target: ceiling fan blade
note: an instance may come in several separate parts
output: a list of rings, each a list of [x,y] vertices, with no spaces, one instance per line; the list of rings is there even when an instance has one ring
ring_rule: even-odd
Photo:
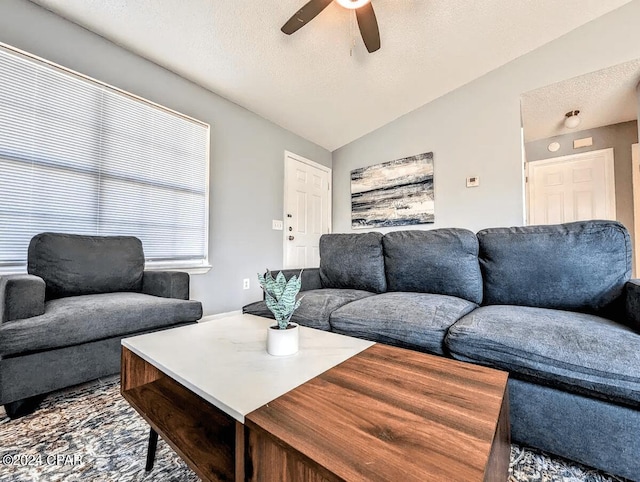
[[[306,4],[287,21],[281,29],[282,32],[288,35],[291,35],[316,17],[320,13],[331,4],[333,0],[311,0]]]
[[[377,51],[381,47],[378,24],[371,1],[356,10],[356,15],[360,31],[365,45],[369,53]]]

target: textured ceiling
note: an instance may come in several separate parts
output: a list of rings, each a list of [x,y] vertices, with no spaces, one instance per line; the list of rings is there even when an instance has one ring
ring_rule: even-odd
[[[556,136],[578,130],[583,130],[638,119],[638,108],[636,87],[640,80],[640,59],[638,59],[554,84],[523,94],[521,100],[525,142]],[[575,130],[564,127],[565,113],[574,110],[580,110],[581,123]]]
[[[165,67],[331,151],[397,118],[629,1],[625,0],[372,0],[380,26],[382,49],[369,55],[357,34],[352,56],[350,52],[353,13],[334,3],[309,24],[290,37],[282,34],[279,28],[306,0],[31,0],[128,49]]]

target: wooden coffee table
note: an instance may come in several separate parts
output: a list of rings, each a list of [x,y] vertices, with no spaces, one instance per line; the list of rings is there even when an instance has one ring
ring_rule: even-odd
[[[270,481],[361,481],[365,480],[394,481],[506,481],[510,451],[508,414],[507,373],[411,351],[302,327],[299,354],[284,358],[271,357],[265,352],[266,328],[273,321],[249,315],[243,315],[130,338],[122,340],[122,395],[203,480]]]

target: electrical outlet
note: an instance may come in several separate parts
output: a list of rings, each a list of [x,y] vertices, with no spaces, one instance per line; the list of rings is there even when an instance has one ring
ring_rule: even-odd
[[[246,290],[250,289],[250,279],[248,278],[244,279],[243,280],[243,289]]]
[[[275,230],[283,230],[283,221],[281,220],[272,220],[272,229]]]

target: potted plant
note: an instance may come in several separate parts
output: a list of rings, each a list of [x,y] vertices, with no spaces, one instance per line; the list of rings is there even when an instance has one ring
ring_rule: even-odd
[[[265,293],[265,301],[268,308],[273,314],[277,324],[270,326],[267,332],[267,350],[270,355],[283,356],[295,354],[298,350],[299,340],[299,332],[298,325],[290,322],[291,317],[296,309],[300,306],[300,299],[295,299],[301,288],[301,271],[299,275],[294,275],[287,281],[282,271],[274,278],[268,269],[265,275],[258,274],[259,283]]]

